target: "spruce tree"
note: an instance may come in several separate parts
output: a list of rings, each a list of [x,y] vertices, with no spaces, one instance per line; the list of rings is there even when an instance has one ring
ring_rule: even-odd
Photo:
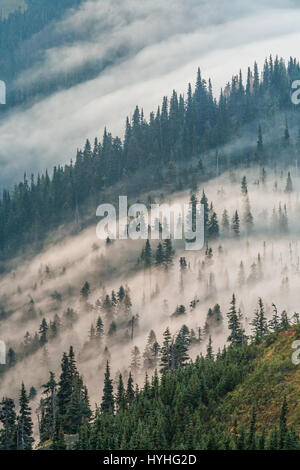
[[[230,226],[228,213],[226,209],[225,208],[222,217],[222,230],[224,235],[228,235],[229,233]]]
[[[166,371],[170,371],[171,369],[172,362],[171,361],[171,353],[172,339],[170,331],[168,326],[163,334],[163,338],[164,338],[161,350],[161,372]]]
[[[231,229],[232,227],[233,234],[237,237],[239,237],[240,233],[240,223],[239,216],[237,210],[236,210],[233,217],[232,222]]]
[[[287,182],[286,183],[285,192],[289,194],[293,192],[293,185],[291,177],[290,172],[288,172]]]
[[[118,383],[116,399],[116,403],[117,411],[120,411],[125,409],[126,403],[126,394],[124,386],[122,374],[119,374],[119,379]]]
[[[45,395],[45,398],[41,400],[41,407],[42,413],[40,427],[40,431],[41,441],[45,441],[49,439],[53,439],[54,434],[55,430],[57,410],[57,385],[54,373],[50,371],[50,376],[48,382],[42,386],[43,390],[43,395]]]
[[[256,342],[259,343],[264,339],[268,332],[267,321],[265,316],[264,307],[263,303],[261,298],[259,298],[259,306],[258,310],[256,310],[254,319],[253,319],[252,323],[254,335]]]
[[[244,332],[241,326],[239,317],[236,310],[236,299],[234,293],[232,297],[231,306],[229,312],[227,315],[228,319],[228,327],[230,331],[230,336],[229,334],[228,341],[234,346],[241,346],[243,343],[245,339]]]
[[[103,396],[102,395],[101,409],[102,413],[114,413],[114,403],[113,390],[113,386],[112,381],[110,377],[110,371],[109,362],[107,361],[104,381]]]
[[[3,398],[0,404],[0,423],[2,424],[2,428],[0,431],[0,450],[17,450],[17,425],[16,420],[15,405],[13,400],[9,398]]]
[[[22,383],[20,395],[19,400],[20,409],[18,417],[18,450],[31,450],[34,440],[32,436],[33,432],[33,425],[31,417],[31,409],[29,406],[29,401],[24,384]]]
[[[131,405],[134,399],[135,395],[135,393],[133,384],[133,380],[131,372],[129,372],[129,375],[127,384],[126,395],[126,399],[128,404]]]

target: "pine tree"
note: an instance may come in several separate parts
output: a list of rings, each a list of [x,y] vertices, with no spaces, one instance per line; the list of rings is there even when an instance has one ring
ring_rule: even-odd
[[[166,371],[170,371],[171,369],[172,364],[171,357],[171,353],[172,339],[171,334],[169,328],[166,328],[165,332],[163,334],[164,339],[163,342],[161,350],[161,372]]]
[[[69,402],[67,406],[66,413],[64,417],[64,430],[69,434],[75,434],[79,432],[80,427],[84,422],[88,422],[90,418],[91,414],[87,389],[84,385],[82,378],[76,370],[72,383],[72,391]]]
[[[285,331],[289,330],[290,326],[290,322],[286,311],[282,311],[280,322],[280,323],[279,327],[281,331]]]
[[[262,130],[261,126],[259,123],[258,132],[258,137],[256,151],[256,157],[259,162],[263,162],[264,156],[264,148]]]
[[[289,194],[293,192],[293,185],[291,177],[290,172],[288,172],[287,182],[286,183],[285,192]]]
[[[45,399],[41,400],[42,418],[41,416],[40,431],[41,441],[45,441],[49,439],[53,439],[55,431],[57,410],[57,384],[55,378],[55,374],[50,371],[50,376],[48,382],[42,386],[43,390],[43,395],[45,395]]]
[[[90,284],[86,281],[81,289],[80,294],[83,299],[87,300],[90,294]]]
[[[67,448],[63,431],[61,421],[59,416],[56,416],[55,423],[55,427],[51,448],[51,450],[66,450]]]
[[[251,324],[252,324],[253,328],[254,335],[256,342],[260,343],[264,339],[268,332],[267,321],[265,317],[264,308],[264,306],[261,298],[259,298],[259,309],[255,311],[255,316]]]
[[[236,237],[239,237],[240,233],[240,222],[239,218],[238,213],[236,210],[232,220],[232,224],[231,227],[233,232]]]
[[[280,319],[279,317],[277,308],[275,304],[272,304],[273,308],[273,316],[269,323],[269,327],[271,331],[275,332],[275,333],[279,331],[280,325]]]
[[[48,325],[46,320],[44,317],[43,319],[39,329],[40,339],[39,339],[41,347],[42,346],[44,346],[47,342],[48,341],[47,338]]]
[[[227,314],[228,320],[228,327],[231,333],[230,334],[228,338],[228,341],[234,346],[241,346],[245,340],[245,338],[243,330],[240,323],[239,317],[236,310],[236,299],[234,294],[233,294],[231,303],[231,307],[229,313]]]
[[[4,398],[0,404],[0,423],[2,424],[2,428],[0,431],[0,450],[17,450],[17,427],[16,420],[15,405],[13,400],[9,398]]]
[[[135,376],[139,373],[141,365],[141,356],[139,348],[136,346],[135,345],[131,352],[131,361],[130,368],[134,376]]]
[[[203,211],[204,225],[204,229],[205,241],[207,241],[207,237],[208,235],[207,230],[208,226],[209,212],[208,200],[204,191],[203,189],[202,197],[200,201],[200,202],[203,206]]]
[[[117,411],[120,411],[125,409],[126,403],[126,394],[124,386],[122,374],[119,374],[119,379],[118,383],[116,399],[116,403]]]
[[[222,216],[222,230],[225,235],[229,234],[229,232],[230,226],[228,213],[226,209],[225,209]]]
[[[180,367],[184,367],[189,359],[188,352],[190,341],[190,333],[188,328],[184,325],[176,337],[174,344],[171,345],[171,356],[172,368],[176,371]]]
[[[29,406],[29,401],[24,384],[23,382],[20,393],[19,400],[20,409],[18,417],[18,450],[31,450],[34,440],[32,436],[33,432],[33,425],[31,417],[31,409]]]
[[[245,274],[243,262],[241,261],[238,274],[238,284],[241,289],[245,283]]]
[[[215,240],[219,235],[219,226],[218,222],[217,215],[213,210],[209,218],[207,229],[208,239],[211,240]]]
[[[114,403],[113,390],[113,386],[112,381],[110,377],[110,370],[109,363],[107,360],[106,369],[104,383],[103,393],[101,405],[101,409],[102,413],[113,413],[114,411]]]
[[[100,316],[97,319],[96,323],[96,327],[95,336],[98,341],[101,341],[104,335],[104,327],[103,322]]]
[[[171,265],[172,265],[175,252],[173,248],[171,239],[165,239],[163,242],[164,255],[164,259],[165,267],[167,268]]]
[[[153,330],[151,330],[148,337],[144,353],[143,354],[143,361],[144,359],[143,366],[144,370],[154,369],[152,368],[156,367],[157,355],[157,351],[156,351],[158,343],[157,342],[156,336]]]
[[[205,324],[205,335],[210,334],[211,330],[218,329],[223,326],[222,325],[223,319],[221,311],[219,304],[216,304],[213,308],[212,310],[211,307],[208,311]]]
[[[73,379],[70,368],[69,359],[68,354],[64,353],[62,358],[61,365],[61,372],[58,391],[57,396],[58,404],[58,408],[60,416],[64,416],[66,412],[67,406],[69,402],[72,391],[72,379]]]
[[[209,340],[206,353],[206,358],[211,359],[213,359],[213,353],[212,344],[212,340],[211,336],[209,336]]]
[[[127,384],[126,395],[126,399],[128,404],[131,405],[134,399],[135,395],[133,384],[133,380],[131,372],[129,372],[129,376]]]
[[[157,247],[157,249],[155,255],[155,262],[156,266],[161,266],[164,261],[164,252],[162,243],[159,243]]]
[[[247,234],[249,234],[252,232],[254,223],[253,221],[253,217],[251,211],[249,199],[248,195],[246,195],[244,201],[244,211],[243,220],[246,230]]]
[[[142,261],[145,269],[150,268],[152,265],[152,250],[151,245],[149,239],[147,239],[146,242],[145,246],[142,253],[141,258]]]
[[[241,184],[241,191],[243,196],[246,196],[248,194],[247,181],[246,176],[243,176]]]

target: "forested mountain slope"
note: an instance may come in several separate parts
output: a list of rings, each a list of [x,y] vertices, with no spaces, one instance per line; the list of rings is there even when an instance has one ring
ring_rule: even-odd
[[[56,20],[61,17],[68,8],[77,7],[82,0],[27,0],[23,2],[11,2],[10,8],[9,15],[0,21],[0,40],[1,48],[0,67],[1,79],[6,82],[8,90],[8,102],[10,107],[24,102],[24,96],[21,89],[15,90],[13,86],[14,81],[18,76],[22,72],[28,67],[33,65],[34,61],[38,59],[38,54],[39,50],[36,44],[30,44],[30,40],[41,31],[48,26],[51,21]],[[4,2],[3,7],[5,10],[8,2]],[[1,113],[5,113],[6,109],[1,108]],[[23,8],[17,8],[25,5],[25,12]],[[35,90],[36,95],[39,90]]]
[[[287,66],[282,59],[269,57],[266,61],[261,79],[256,63],[244,82],[241,75],[232,77],[232,84],[227,84],[218,101],[212,96],[211,82],[207,83],[198,69],[195,87],[188,86],[187,96],[178,96],[175,90],[169,100],[166,96],[161,106],[146,120],[142,110],[136,107],[131,119],[126,120],[124,140],[114,137],[105,129],[102,140],[96,139],[92,146],[88,140],[83,150],[78,151],[74,162],[64,166],[56,165],[51,177],[47,174],[24,177],[24,181],[15,186],[12,192],[4,191],[0,206],[0,252],[2,257],[11,256],[25,243],[36,243],[37,248],[47,232],[64,222],[76,222],[79,213],[86,218],[93,218],[98,204],[107,202],[107,197],[122,191],[137,198],[140,192],[163,187],[168,192],[188,187],[194,189],[197,183],[240,164],[247,166],[255,164],[275,166],[280,161],[285,167],[296,162],[300,149],[299,141],[298,108],[291,101],[291,83],[299,74],[299,62],[291,58]]]
[[[37,444],[53,441],[55,449],[65,447],[63,434],[80,436],[77,446],[81,448],[240,448],[244,447],[295,448],[299,445],[298,368],[291,360],[292,343],[299,335],[299,307],[298,290],[300,267],[299,245],[300,183],[298,160],[300,151],[298,109],[290,100],[290,83],[299,73],[299,64],[291,58],[287,67],[282,59],[269,57],[261,78],[256,65],[244,84],[241,75],[235,76],[217,101],[198,69],[195,87],[189,86],[186,98],[174,92],[147,121],[138,106],[131,119],[127,119],[124,140],[114,137],[105,129],[102,141],[87,142],[83,151],[78,151],[75,162],[55,168],[51,177],[46,173],[20,182],[12,192],[5,190],[0,205],[0,243],[2,267],[0,282],[0,327],[7,346],[7,363],[0,366],[1,414],[1,445],[5,448],[31,448]],[[128,194],[129,202],[190,203],[194,216],[199,201],[204,206],[205,242],[202,251],[187,251],[183,240],[166,239],[150,240],[97,240],[95,229],[95,209],[102,202],[115,202],[119,194]],[[43,246],[44,239],[52,230],[55,235]],[[22,258],[30,244],[32,251]]]
[[[156,449],[171,450],[236,450],[300,450],[299,433],[299,367],[291,362],[292,343],[300,334],[299,324],[290,329],[280,322],[273,333],[269,333],[263,342],[256,337],[251,344],[237,342],[233,340],[230,347],[214,355],[209,344],[205,356],[197,357],[194,363],[187,363],[187,338],[182,330],[181,339],[176,342],[177,355],[182,363],[178,370],[171,370],[168,365],[168,356],[172,339],[165,333],[162,352],[161,379],[156,372],[152,378],[146,377],[142,388],[135,388],[131,374],[125,384],[121,373],[114,387],[107,362],[101,406],[97,408],[90,424],[91,415],[86,390],[78,374],[73,350],[63,356],[59,384],[51,372],[49,380],[44,386],[43,410],[40,427],[41,445],[37,448],[62,450],[67,448],[80,449],[113,450]],[[5,429],[0,438],[1,445],[15,447],[19,431],[12,402],[2,401],[2,419]],[[24,389],[21,394],[20,402],[28,412],[28,400]],[[25,448],[30,447],[30,433],[26,432]],[[55,402],[59,411],[54,421],[53,407]],[[31,424],[28,417],[26,431],[30,430]]]

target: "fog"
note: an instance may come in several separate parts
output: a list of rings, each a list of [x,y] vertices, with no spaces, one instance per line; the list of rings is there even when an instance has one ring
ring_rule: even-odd
[[[46,80],[50,82],[58,76],[64,76],[92,64],[100,66],[99,76],[35,101],[25,109],[13,109],[0,123],[1,150],[0,155],[1,175],[0,186],[13,183],[27,173],[41,171],[74,158],[77,147],[81,146],[86,138],[101,137],[105,125],[116,134],[123,135],[125,117],[137,104],[144,109],[146,115],[157,106],[163,95],[170,95],[173,88],[182,93],[186,92],[188,82],[194,82],[197,66],[201,67],[203,77],[213,79],[215,95],[240,68],[245,72],[248,65],[252,65],[255,59],[262,66],[264,60],[270,53],[286,57],[298,55],[300,10],[297,1],[255,1],[246,3],[235,0],[229,5],[219,0],[185,2],[181,0],[155,1],[150,2],[94,0],[86,2],[76,11],[72,10],[59,22],[47,28],[22,47],[38,48],[39,61],[19,77],[13,85],[17,91],[19,86],[29,87]],[[67,37],[74,37],[74,42],[67,41]],[[50,44],[41,49],[41,44]]]
[[[221,235],[219,240],[209,244],[213,250],[213,257],[207,257],[204,249],[200,251],[187,251],[177,248],[173,266],[167,271],[154,267],[146,272],[136,264],[145,241],[117,240],[110,246],[96,238],[96,226],[49,246],[46,250],[29,261],[20,263],[18,268],[0,279],[0,298],[2,307],[9,317],[1,320],[1,339],[18,351],[27,331],[34,335],[44,317],[50,322],[57,313],[60,317],[67,308],[72,308],[78,313],[78,321],[57,338],[48,342],[45,348],[19,362],[2,377],[0,392],[16,398],[22,379],[27,387],[35,386],[39,392],[31,406],[34,410],[39,400],[40,386],[47,380],[49,368],[59,376],[60,362],[63,351],[68,351],[70,344],[74,346],[79,368],[88,387],[92,407],[101,401],[105,360],[109,358],[113,377],[120,371],[124,373],[129,370],[131,350],[136,345],[143,354],[148,334],[153,328],[160,344],[166,326],[174,336],[184,324],[196,331],[204,327],[208,309],[219,303],[223,317],[223,327],[211,332],[212,336],[214,353],[226,343],[228,335],[226,318],[233,292],[237,298],[237,307],[241,309],[243,325],[247,335],[251,334],[251,321],[260,296],[263,300],[268,320],[272,315],[272,303],[276,305],[279,313],[285,309],[290,317],[299,310],[298,288],[300,273],[299,246],[300,178],[292,168],[293,193],[285,193],[287,171],[267,169],[266,180],[262,180],[260,168],[227,173],[198,187],[198,198],[204,189],[209,200],[213,202],[220,223],[224,209],[228,211],[230,220],[237,209],[241,220],[241,234],[239,238]],[[139,326],[134,332],[133,340],[123,341],[124,329],[117,330],[115,338],[106,336],[100,346],[86,349],[91,323],[95,323],[99,313],[104,321],[106,334],[110,325],[95,302],[106,293],[117,291],[121,284],[129,287],[132,304],[132,315],[139,314]],[[246,234],[243,222],[244,201],[240,185],[243,175],[247,175],[249,200],[254,220],[254,229],[252,235]],[[272,225],[272,210],[280,206],[287,210],[289,232],[285,234],[278,234]],[[189,202],[189,192],[181,192],[168,197],[165,201],[180,203]],[[189,351],[192,358],[201,353],[205,354],[208,337]],[[91,292],[87,304],[81,300],[80,291],[85,281],[90,282]],[[182,255],[186,258],[188,266],[180,283],[179,259]],[[242,260],[246,279],[244,285],[239,284],[239,268]],[[28,310],[31,298],[38,316],[29,320]],[[171,317],[178,305],[186,306],[186,313],[177,317]],[[257,278],[250,280],[251,271],[254,261],[257,267]],[[134,377],[139,383],[143,383],[145,371]],[[60,300],[55,299],[52,295],[56,290],[61,296]],[[157,241],[151,241],[152,248],[157,247]],[[196,307],[190,309],[190,304],[194,299]],[[103,349],[108,345],[108,352]]]

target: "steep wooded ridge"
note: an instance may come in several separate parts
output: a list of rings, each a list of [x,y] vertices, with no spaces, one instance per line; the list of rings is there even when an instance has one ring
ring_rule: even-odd
[[[43,86],[35,87],[35,89],[26,92],[22,86],[14,87],[14,82],[19,74],[32,66],[39,58],[39,39],[38,34],[52,22],[61,18],[68,9],[80,5],[81,0],[27,0],[24,3],[26,7],[25,11],[18,8],[0,22],[0,35],[1,53],[0,62],[1,80],[5,81],[7,85],[7,100],[9,108],[18,104],[22,104],[29,99],[35,96],[43,91]],[[6,108],[1,108],[1,114],[6,112]],[[16,6],[22,2],[16,2]]]
[[[298,236],[297,218],[300,212],[298,166],[300,151],[299,109],[291,100],[291,82],[300,78],[300,64],[292,57],[287,63],[278,57],[268,57],[261,72],[256,63],[244,79],[240,71],[214,99],[211,81],[206,81],[198,68],[195,85],[188,85],[186,96],[174,91],[146,120],[143,110],[136,106],[131,119],[126,118],[124,138],[115,137],[105,128],[103,138],[85,144],[70,164],[55,166],[52,174],[26,176],[12,191],[4,190],[0,205],[0,325],[8,336],[7,364],[0,366],[0,386],[6,391],[0,405],[0,448],[21,450],[34,448],[73,449],[300,449],[299,367],[292,362],[293,343],[300,336],[299,315],[292,306],[278,315],[274,291],[266,289],[267,300],[259,298],[255,289],[273,274],[283,299],[295,288],[300,273],[300,262],[294,237]],[[102,202],[114,202],[119,194],[127,194],[133,202],[141,198],[148,202],[188,189],[194,217],[198,200],[204,205],[206,246],[202,253],[188,254],[173,240],[148,241],[143,245],[108,241],[101,243],[83,229],[95,220],[95,209]],[[16,12],[0,24],[0,37],[6,45],[13,35],[13,51],[6,73],[14,78],[14,62],[22,50],[22,39],[29,39],[79,1],[28,1],[26,13]],[[233,284],[241,301],[256,295],[256,308],[252,321],[248,309],[238,305],[234,294],[224,320],[220,304]],[[10,258],[29,247],[42,257],[7,274]],[[43,254],[45,236],[62,225],[67,225],[66,233],[74,236],[66,239],[63,248],[53,245]],[[99,381],[96,410],[90,406],[90,385],[83,377],[88,373]],[[38,371],[34,377],[29,373],[17,399],[13,387],[21,369],[27,374],[33,363]],[[130,373],[121,362],[117,379],[112,380],[112,365],[118,372],[120,351],[128,360],[131,352]],[[15,98],[17,104],[48,90],[44,88]],[[204,182],[214,190],[211,203],[200,185]],[[167,286],[169,298],[160,297],[160,289]],[[42,362],[43,373],[49,374],[47,382],[39,377]],[[262,246],[258,236],[261,232],[269,241]],[[136,341],[144,345],[143,363]],[[156,336],[149,318],[161,329]],[[59,368],[59,356],[61,347],[66,349]],[[104,384],[101,400],[100,382],[105,369]],[[230,286],[228,270],[236,279]],[[36,413],[38,417],[35,435],[33,422]],[[227,345],[218,350],[214,341]],[[82,335],[81,343],[76,336],[77,328]],[[20,38],[13,33],[17,27],[20,31]],[[225,180],[215,178],[226,172]],[[147,331],[147,342],[140,338]],[[165,326],[168,321],[175,333]],[[20,66],[26,68],[25,56]],[[127,281],[135,285],[131,291]]]
[[[43,387],[44,393],[42,418],[40,424],[40,449],[123,450],[145,449],[206,450],[296,450],[300,450],[299,393],[300,368],[291,361],[292,344],[300,335],[300,325],[289,326],[284,317],[280,319],[274,314],[272,328],[261,337],[261,321],[257,326],[256,334],[249,342],[238,333],[238,329],[232,326],[231,345],[214,355],[209,342],[205,357],[201,355],[193,362],[188,362],[186,354],[188,339],[183,328],[180,338],[172,345],[168,331],[164,335],[161,363],[161,379],[155,371],[151,380],[146,376],[143,388],[134,385],[131,373],[125,385],[120,373],[117,388],[113,388],[109,364],[106,368],[102,402],[93,415],[90,410],[87,390],[78,373],[73,348],[62,359],[60,380],[56,382],[54,374],[50,372],[49,380]],[[0,435],[0,446],[7,449],[30,449],[32,445],[32,424],[26,391],[23,384],[20,396],[20,413],[16,419],[13,401],[6,398],[1,403],[1,421],[4,427]],[[174,346],[181,363],[177,369],[172,368],[169,361],[170,355],[174,354]],[[236,322],[237,316],[233,299],[229,321]]]
[[[216,160],[218,173],[240,164],[247,166],[254,164],[275,166],[279,162],[286,166],[294,162],[300,151],[298,121],[300,109],[291,102],[291,82],[300,76],[300,64],[292,57],[286,65],[283,59],[269,57],[261,74],[256,63],[253,70],[249,68],[245,84],[241,74],[234,76],[221,93],[218,101],[213,97],[211,82],[206,82],[198,68],[195,88],[189,85],[186,97],[179,95],[174,91],[170,99],[164,97],[161,107],[146,120],[142,110],[136,107],[131,120],[126,120],[124,140],[114,137],[105,129],[101,142],[96,138],[93,147],[88,140],[83,150],[78,151],[74,162],[64,166],[55,166],[51,178],[47,172],[42,175],[27,177],[11,191],[4,191],[0,205],[0,250],[2,259],[9,256],[28,243],[41,249],[41,241],[48,230],[54,229],[63,222],[78,221],[78,214],[92,217],[98,204],[112,197],[112,186],[118,184],[114,189],[115,195],[120,190],[136,197],[142,192],[164,187],[167,192],[188,187],[195,188],[198,182],[216,174]]]

